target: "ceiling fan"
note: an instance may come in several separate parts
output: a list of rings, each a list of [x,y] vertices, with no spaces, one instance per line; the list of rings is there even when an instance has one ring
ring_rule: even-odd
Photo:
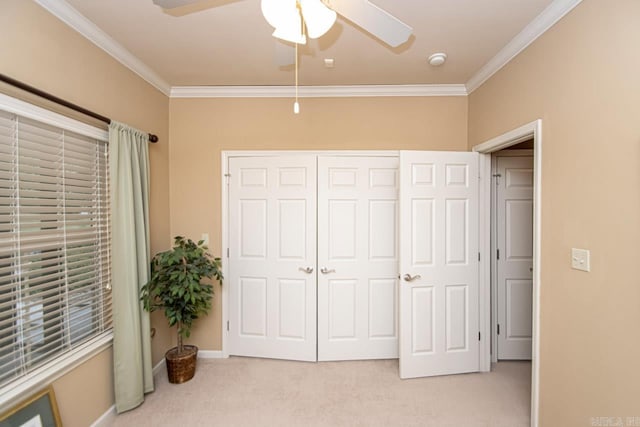
[[[282,40],[297,44],[305,44],[307,38],[318,38],[327,32],[335,22],[337,13],[371,34],[391,47],[396,47],[406,42],[412,33],[412,28],[392,15],[367,0],[261,0],[261,6],[264,17],[271,26],[275,28],[273,36]],[[172,9],[197,3],[202,0],[153,0],[153,3],[166,10]]]

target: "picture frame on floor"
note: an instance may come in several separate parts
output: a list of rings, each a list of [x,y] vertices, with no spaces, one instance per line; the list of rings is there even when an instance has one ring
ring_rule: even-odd
[[[0,415],[0,427],[61,427],[62,425],[58,410],[57,404],[53,387],[49,386],[11,408]]]

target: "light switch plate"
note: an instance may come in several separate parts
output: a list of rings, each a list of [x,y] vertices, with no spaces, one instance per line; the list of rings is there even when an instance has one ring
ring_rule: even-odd
[[[204,241],[204,245],[209,245],[209,234],[207,233],[203,233],[200,239]]]
[[[590,251],[585,249],[572,248],[571,255],[571,265],[573,269],[589,272],[590,270]]]

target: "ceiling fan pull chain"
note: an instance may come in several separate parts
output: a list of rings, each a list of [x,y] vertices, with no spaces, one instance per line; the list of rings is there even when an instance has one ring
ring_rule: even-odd
[[[294,114],[299,114],[298,92],[298,45],[296,42],[295,47],[295,95],[294,110]]]

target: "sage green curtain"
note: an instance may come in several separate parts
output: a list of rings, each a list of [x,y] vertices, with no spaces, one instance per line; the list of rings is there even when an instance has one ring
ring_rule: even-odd
[[[116,409],[118,413],[135,408],[144,401],[144,394],[154,390],[152,370],[150,326],[149,314],[144,310],[139,297],[140,289],[148,280],[150,272],[149,221],[149,171],[148,134],[131,128],[126,125],[112,121],[109,127],[109,163],[111,202],[111,221],[112,243],[111,248],[113,327],[113,352],[115,397]]]

